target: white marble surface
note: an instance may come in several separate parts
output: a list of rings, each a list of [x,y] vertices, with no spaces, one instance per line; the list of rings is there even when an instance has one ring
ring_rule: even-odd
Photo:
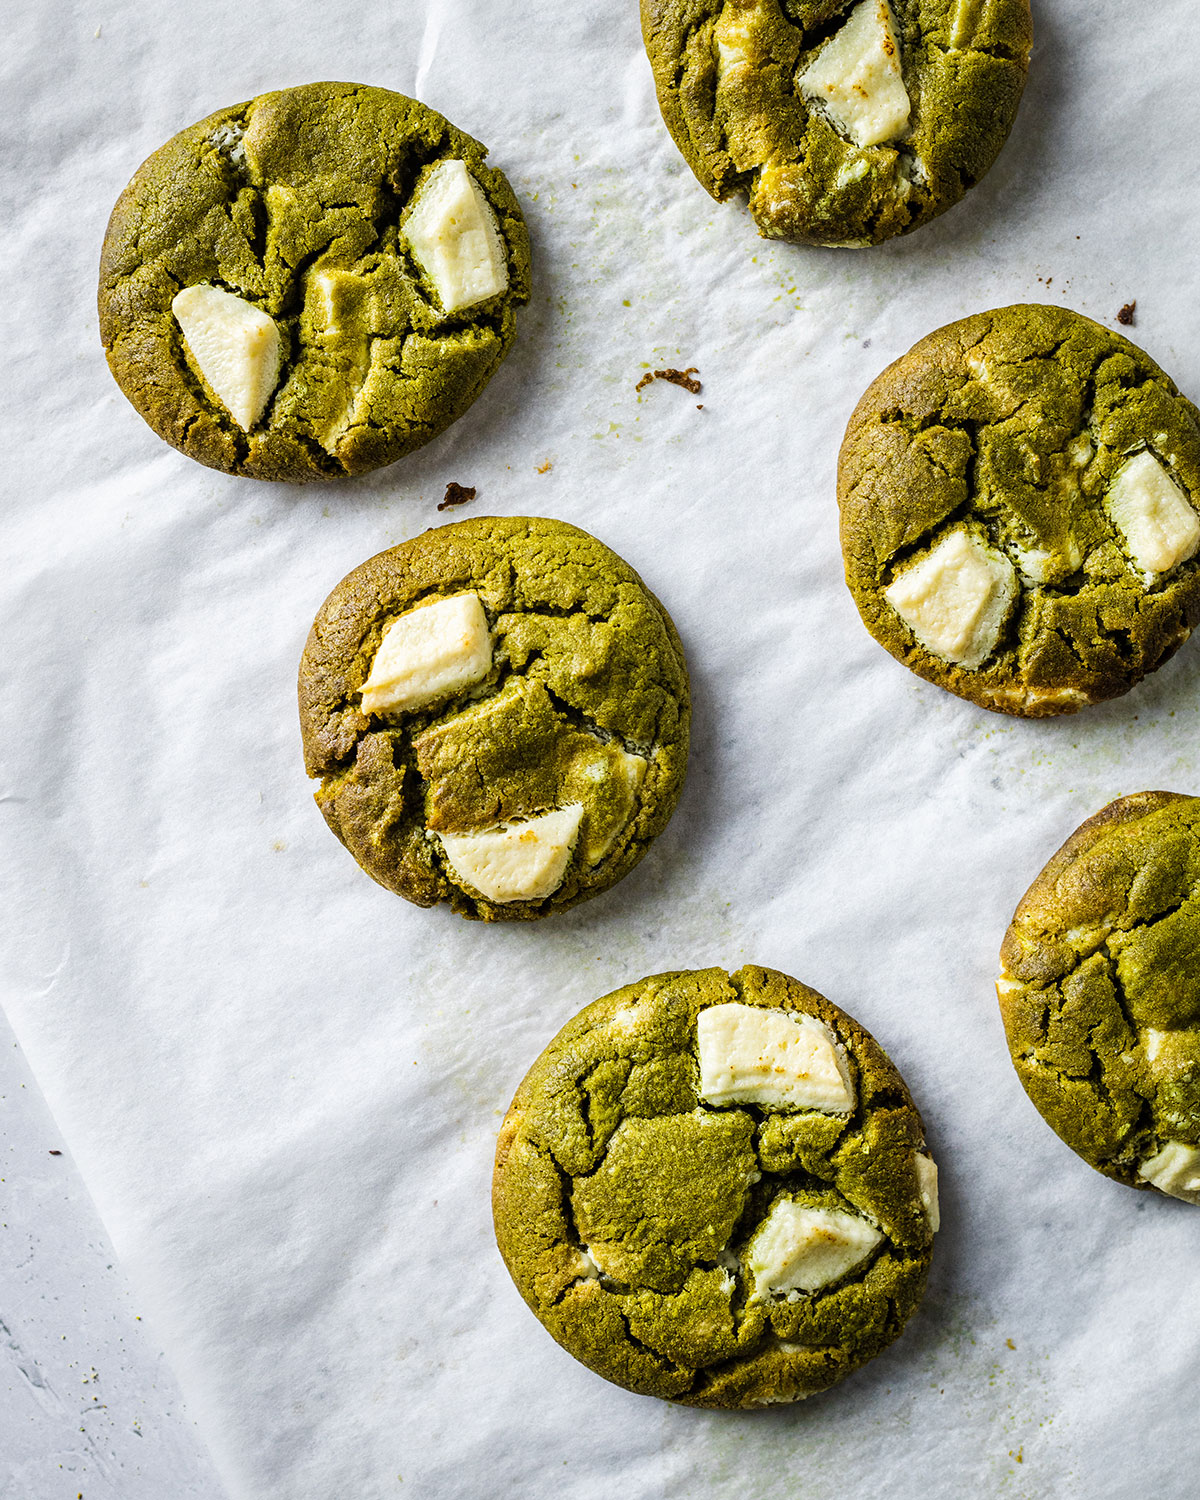
[[[117,1264],[105,1231],[9,1027],[0,1012],[0,1500],[225,1500],[171,1373]]]

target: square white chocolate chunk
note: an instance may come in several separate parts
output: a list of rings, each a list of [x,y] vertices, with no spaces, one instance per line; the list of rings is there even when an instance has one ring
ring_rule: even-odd
[[[1115,475],[1106,495],[1105,506],[1111,519],[1122,535],[1130,555],[1149,583],[1155,575],[1165,573],[1194,555],[1200,543],[1200,519],[1183,491],[1163,465],[1149,451],[1143,451],[1124,463]]]
[[[1170,1140],[1152,1157],[1143,1162],[1139,1168],[1139,1174],[1165,1194],[1193,1203],[1200,1203],[1200,1147]]]
[[[830,1209],[805,1207],[786,1197],[777,1200],[747,1246],[747,1261],[754,1283],[753,1297],[760,1299],[792,1291],[813,1292],[841,1278],[866,1258],[885,1237],[875,1226],[853,1213]]]
[[[932,1158],[920,1152],[914,1152],[913,1163],[917,1181],[918,1191],[932,1232],[937,1232],[940,1227],[940,1213],[938,1193],[938,1169]]]
[[[733,70],[751,65],[758,50],[756,43],[759,12],[754,8],[744,9],[727,3],[722,9],[715,24],[713,34],[716,46],[718,79],[723,80]]]
[[[524,821],[466,833],[439,833],[449,864],[457,880],[496,903],[545,899],[561,885],[579,830],[584,810],[581,804],[573,804]]]
[[[995,648],[1012,601],[1018,589],[1015,569],[1008,559],[968,532],[958,529],[949,533],[930,553],[900,573],[883,593],[887,601],[926,649],[942,659],[974,671]]]
[[[484,679],[492,665],[492,644],[486,616],[478,594],[468,592],[421,605],[394,620],[385,631],[362,689],[362,710],[369,714],[416,710]]]
[[[846,1056],[827,1026],[811,1016],[733,1002],[704,1008],[697,1017],[697,1039],[700,1069],[700,1098],[710,1104],[745,1102],[776,1108],[815,1109],[831,1113],[851,1113],[856,1099]]]
[[[190,351],[206,382],[240,427],[247,432],[257,423],[278,381],[281,358],[281,342],[277,325],[269,315],[237,295],[205,283],[180,290],[172,300],[172,311]]]
[[[504,290],[508,285],[507,258],[493,212],[480,187],[461,159],[439,162],[421,184],[403,230],[419,266],[433,284],[445,313],[456,313]]]
[[[912,106],[902,78],[900,45],[889,0],[860,0],[845,24],[821,50],[799,78],[799,87],[807,98],[821,103],[837,128],[857,146],[869,147],[898,138],[908,126]]]

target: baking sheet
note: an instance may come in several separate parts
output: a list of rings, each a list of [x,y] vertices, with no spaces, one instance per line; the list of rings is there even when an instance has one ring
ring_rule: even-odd
[[[1028,880],[1075,825],[1113,796],[1150,787],[1197,791],[1199,651],[1194,643],[1127,699],[1060,722],[1010,723],[916,681],[868,638],[841,581],[833,493],[837,443],[857,396],[881,367],[942,321],[1017,300],[1063,302],[1105,322],[1136,297],[1136,338],[1193,394],[1200,390],[1200,311],[1190,267],[1200,219],[1187,146],[1198,126],[1192,2],[1039,4],[1031,85],[1006,153],[965,204],[907,241],[856,254],[759,242],[743,208],[709,202],[661,127],[633,7],[445,0],[340,8],[305,0],[17,3],[6,26],[7,420],[4,621],[5,1007],[235,1500],[328,1500],[332,1496],[772,1497],[1189,1494],[1200,1456],[1197,1211],[1120,1188],[1087,1169],[1041,1123],[1009,1067],[991,986],[1003,927]],[[775,964],[820,989],[874,1031],[910,1081],[943,1171],[943,1226],[927,1301],[898,1345],[834,1392],[795,1408],[747,1414],[679,1410],[608,1387],[559,1350],[520,1303],[491,1242],[488,1195],[494,1132],[520,1076],[557,1027],[597,994],[667,967]],[[137,164],[173,132],[226,102],[327,76],[412,91],[487,143],[522,199],[534,242],[536,289],[511,358],[467,417],[417,456],[373,476],[317,488],[254,484],[205,471],[160,443],[107,376],[94,325],[95,267],[109,207]],[[695,692],[694,761],[677,817],[640,867],[616,890],[553,922],[490,929],[405,906],[364,877],[323,826],[301,771],[294,672],[311,617],[330,587],[362,558],[431,526],[449,480],[478,488],[470,513],[553,515],[587,527],[635,565],[673,614],[687,648]],[[699,367],[702,394],[636,380],[661,364]]]

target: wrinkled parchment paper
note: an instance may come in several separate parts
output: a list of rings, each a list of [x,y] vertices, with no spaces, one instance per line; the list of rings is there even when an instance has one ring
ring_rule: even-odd
[[[6,1009],[235,1500],[372,1500],[378,1496],[745,1497],[1190,1495],[1200,1455],[1200,1213],[1105,1181],[1073,1156],[1035,1115],[1008,1063],[992,989],[998,943],[1018,896],[1064,836],[1111,797],[1143,788],[1200,789],[1200,648],[1195,643],[1125,700],[1056,722],[1008,722],[916,681],[868,638],[841,581],[833,495],[836,446],[858,394],[883,366],[942,321],[1017,300],[1063,302],[1108,323],[1136,297],[1135,336],[1194,396],[1200,389],[1194,0],[1042,2],[1031,84],[1006,153],[966,203],[907,241],[869,252],[819,251],[759,242],[742,207],[710,203],[676,154],[657,113],[633,6],[440,0],[342,8],[301,0],[18,3],[7,14],[6,291],[9,409],[4,516]],[[875,1032],[909,1079],[943,1170],[943,1227],[926,1306],[887,1355],[822,1399],[756,1414],[690,1412],[610,1388],[558,1349],[521,1304],[493,1248],[488,1199],[494,1132],[521,1074],[557,1028],[595,995],[667,967],[775,964],[820,989]],[[411,91],[487,142],[523,201],[534,243],[536,292],[510,359],[466,418],[416,457],[359,481],[296,489],[211,474],[159,442],[107,375],[94,323],[95,268],[109,207],[138,163],[171,134],[220,105],[322,77]],[[678,622],[694,676],[694,759],[679,813],[641,867],[615,891],[551,923],[487,928],[406,906],[363,876],[321,823],[300,765],[293,678],[310,620],[327,591],[360,560],[433,524],[448,481],[478,488],[470,513],[555,515],[590,529],[638,568]],[[698,366],[700,396],[661,382],[633,392],[645,367]]]

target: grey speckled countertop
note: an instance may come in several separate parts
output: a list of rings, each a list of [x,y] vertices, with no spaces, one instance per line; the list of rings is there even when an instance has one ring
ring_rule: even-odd
[[[225,1500],[171,1373],[138,1311],[80,1176],[58,1140],[52,1118],[6,1022],[0,1014],[0,1500]]]

